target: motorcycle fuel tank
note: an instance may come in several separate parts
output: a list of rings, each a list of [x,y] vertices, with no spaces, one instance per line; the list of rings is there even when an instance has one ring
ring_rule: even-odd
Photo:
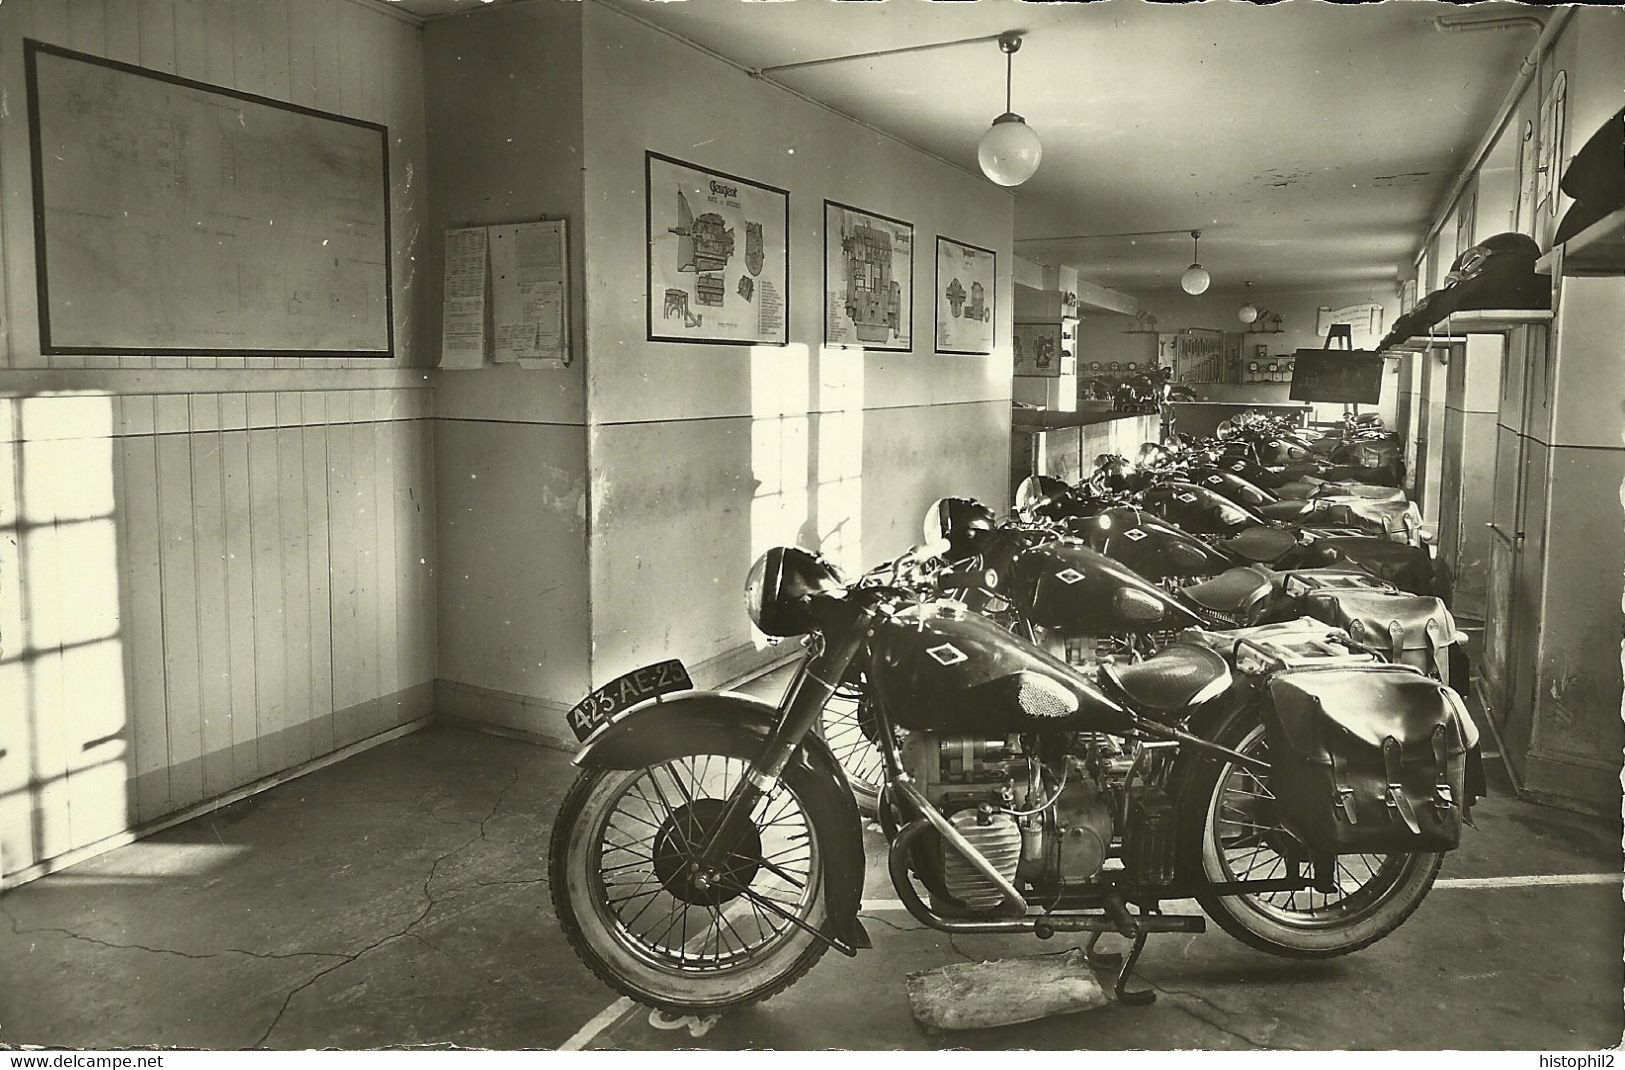
[[[1028,732],[1122,730],[1129,722],[1124,709],[1058,659],[981,616],[950,602],[913,605],[876,626],[867,673],[890,717],[899,726],[910,729],[992,736]]]
[[[1262,524],[1263,520],[1251,511],[1205,487],[1182,481],[1168,481],[1144,491],[1143,500],[1145,507],[1165,520],[1187,532],[1200,535],[1218,535],[1234,533],[1251,526]]]
[[[996,570],[999,594],[1017,606],[1028,622],[1072,636],[1095,636],[1175,630],[1199,625],[1202,621],[1167,593],[1121,563],[1095,551],[1077,538],[1058,538],[1022,549]]]
[[[1207,488],[1232,501],[1247,507],[1254,508],[1279,501],[1279,496],[1259,486],[1235,472],[1214,466],[1200,466],[1189,469],[1188,481]]]
[[[1139,576],[1152,581],[1167,579],[1217,575],[1234,564],[1206,543],[1145,510],[1132,506],[1115,506],[1102,510],[1093,517],[1076,519],[1067,524],[1068,533],[1084,540],[1091,548],[1124,565]]]
[[[1252,458],[1250,449],[1244,444],[1227,444],[1215,462],[1216,466],[1232,473],[1257,486],[1271,491],[1288,481],[1284,474],[1261,465]]]

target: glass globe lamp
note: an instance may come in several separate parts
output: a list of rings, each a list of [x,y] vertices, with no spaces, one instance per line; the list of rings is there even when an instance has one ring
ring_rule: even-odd
[[[1011,187],[1020,185],[1032,177],[1041,162],[1042,146],[1036,133],[1027,125],[1022,117],[1012,112],[1006,112],[995,119],[978,145],[978,157],[981,168],[990,180],[1002,186]]]

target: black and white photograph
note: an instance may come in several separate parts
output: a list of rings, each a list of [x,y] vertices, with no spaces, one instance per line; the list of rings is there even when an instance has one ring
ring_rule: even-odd
[[[1295,1050],[1338,1064],[1394,1051],[1519,1070],[1607,1070],[1625,1038],[1625,6],[1304,0],[0,0],[0,1070],[204,1070],[232,1065],[702,1057],[739,1065],[797,1051],[1213,1063]]]

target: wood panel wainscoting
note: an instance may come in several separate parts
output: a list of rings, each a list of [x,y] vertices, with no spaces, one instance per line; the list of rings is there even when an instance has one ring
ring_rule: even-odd
[[[29,869],[288,771],[431,714],[435,663],[434,484],[430,393],[419,374],[413,387],[131,394],[80,392],[0,396],[0,779],[0,847],[7,884],[26,878]],[[196,378],[209,373],[181,372],[153,378]]]

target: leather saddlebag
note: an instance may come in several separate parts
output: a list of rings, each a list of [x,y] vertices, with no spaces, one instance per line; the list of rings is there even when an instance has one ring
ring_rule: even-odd
[[[1234,667],[1242,649],[1249,645],[1287,665],[1299,660],[1341,659],[1345,663],[1375,663],[1376,659],[1356,646],[1343,630],[1314,619],[1302,617],[1293,620],[1257,626],[1222,630],[1186,629],[1178,634],[1175,643],[1204,647],[1222,656]]]
[[[1458,847],[1468,805],[1466,774],[1468,744],[1461,719],[1466,714],[1447,688],[1403,666],[1378,665],[1348,668],[1302,668],[1279,672],[1270,677],[1266,721],[1270,742],[1269,790],[1276,797],[1276,818],[1312,850],[1334,853],[1447,851]]]
[[[1326,503],[1315,512],[1313,523],[1332,528],[1344,527],[1381,535],[1390,541],[1415,545],[1421,522],[1420,514],[1413,502],[1385,502],[1357,499],[1339,501],[1335,499],[1315,499]]]
[[[1405,664],[1435,677],[1444,683],[1465,685],[1466,680],[1452,681],[1450,647],[1458,641],[1455,621],[1441,600],[1435,597],[1356,589],[1310,591],[1304,598],[1304,611],[1313,618],[1343,629],[1356,641],[1379,652],[1396,664]]]

